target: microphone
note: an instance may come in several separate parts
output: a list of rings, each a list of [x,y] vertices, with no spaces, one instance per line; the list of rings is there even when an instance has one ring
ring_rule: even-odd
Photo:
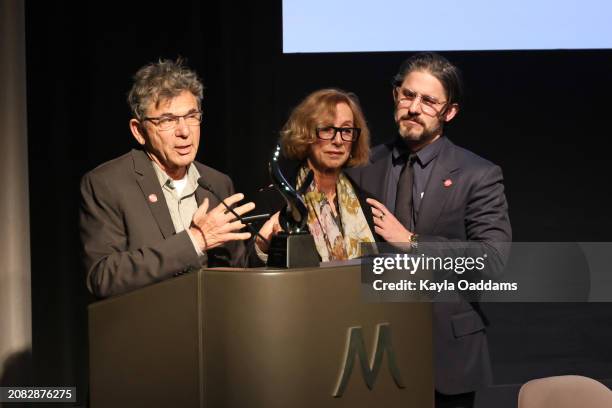
[[[250,222],[246,221],[231,208],[225,203],[223,199],[221,199],[207,182],[201,177],[197,181],[198,185],[204,189],[208,191],[223,204],[223,206],[239,220],[246,225],[246,226],[252,234],[257,236],[261,239],[269,246],[269,241],[265,238],[252,226]],[[268,216],[269,218],[269,214],[265,214]]]
[[[271,214],[267,213],[262,214],[243,217],[242,218],[242,222],[246,224],[248,224],[262,220],[266,220],[266,219],[270,218]]]

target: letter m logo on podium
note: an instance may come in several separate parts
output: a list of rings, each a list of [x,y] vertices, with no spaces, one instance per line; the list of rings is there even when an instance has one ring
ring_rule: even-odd
[[[362,327],[349,327],[344,361],[337,384],[333,393],[333,397],[341,397],[347,386],[352,373],[355,362],[355,357],[357,357],[360,364],[363,378],[368,388],[373,389],[375,383],[383,361],[383,357],[386,350],[388,367],[391,375],[398,388],[405,388],[400,373],[392,345],[391,328],[388,323],[377,324],[376,343],[369,362],[368,361],[364,341]]]

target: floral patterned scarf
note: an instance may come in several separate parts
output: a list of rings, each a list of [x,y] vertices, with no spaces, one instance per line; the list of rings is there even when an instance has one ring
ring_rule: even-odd
[[[318,191],[314,180],[306,190],[304,197],[308,210],[308,225],[310,232],[313,236],[318,252],[324,262],[334,260],[343,260],[355,258],[361,256],[361,242],[367,242],[374,243],[374,238],[352,185],[346,176],[341,172],[336,183],[337,216],[335,216],[325,194]],[[307,167],[302,167],[298,173],[297,184],[297,189],[301,188],[308,172]]]

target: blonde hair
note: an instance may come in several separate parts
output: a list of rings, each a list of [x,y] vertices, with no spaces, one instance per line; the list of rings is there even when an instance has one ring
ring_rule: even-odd
[[[281,145],[283,153],[288,159],[303,161],[308,155],[310,145],[316,142],[316,127],[326,121],[333,121],[336,114],[336,106],[340,103],[346,103],[350,108],[353,114],[354,127],[361,128],[361,133],[357,141],[353,142],[351,148],[351,154],[346,164],[347,167],[353,167],[367,163],[369,157],[370,143],[370,133],[357,98],[354,94],[337,89],[323,89],[314,92],[309,95],[292,111],[288,120],[281,131]]]

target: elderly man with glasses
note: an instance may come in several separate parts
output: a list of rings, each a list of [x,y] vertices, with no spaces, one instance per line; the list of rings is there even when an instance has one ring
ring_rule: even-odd
[[[395,119],[399,134],[392,142],[373,148],[368,166],[348,171],[361,188],[380,200],[368,199],[375,222],[375,232],[388,242],[417,253],[431,255],[427,250],[435,251],[442,246],[453,250],[452,255],[459,256],[488,254],[488,273],[499,274],[507,260],[511,231],[501,169],[492,163],[452,143],[443,133],[445,125],[458,114],[462,86],[458,69],[442,56],[434,53],[419,53],[405,61],[393,81],[393,96],[395,104]],[[452,293],[450,302],[434,302],[433,310],[436,407],[467,407],[473,404],[475,390],[485,387],[492,381],[486,334],[487,320],[477,302],[469,302],[457,293]],[[465,254],[456,248],[466,247]]]
[[[183,66],[181,61],[162,60],[142,67],[136,74],[128,99],[133,117],[129,123],[130,131],[141,147],[101,165],[84,176],[81,183],[80,233],[83,246],[87,276],[86,280],[89,291],[98,297],[113,296],[205,266],[237,266],[246,263],[245,248],[242,241],[250,237],[249,232],[239,232],[244,225],[224,209],[217,196],[230,206],[239,203],[244,195],[234,193],[233,184],[228,176],[195,161],[200,139],[200,126],[202,119],[202,83],[194,72]],[[235,207],[235,212],[241,215],[255,208],[252,202]]]

